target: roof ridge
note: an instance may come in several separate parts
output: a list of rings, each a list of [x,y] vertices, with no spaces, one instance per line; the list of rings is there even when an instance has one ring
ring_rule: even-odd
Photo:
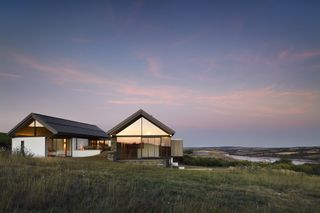
[[[34,112],[30,113],[33,115],[40,116],[44,116],[50,118],[58,119],[71,122],[78,123],[82,124],[89,125],[97,127],[97,125],[91,124],[86,123],[72,120],[68,119],[61,118],[59,117],[50,116],[38,113],[32,113]]]
[[[133,123],[135,118],[139,118],[139,116],[143,117],[149,121],[150,122],[157,126],[165,132],[170,134],[173,135],[175,134],[175,131],[157,119],[148,113],[141,109],[139,109],[139,110],[131,115],[125,119],[109,130],[108,129],[107,134],[114,134],[116,132],[120,131],[130,125],[132,120],[133,121]]]
[[[31,113],[14,127],[8,134],[13,135],[14,137],[15,132],[24,125],[27,125],[27,121],[28,122],[32,119],[33,119],[39,122],[46,128],[55,135],[63,134],[78,135],[78,136],[101,137],[106,138],[107,134],[101,128],[96,125],[66,119],[50,116],[45,115],[37,113]]]

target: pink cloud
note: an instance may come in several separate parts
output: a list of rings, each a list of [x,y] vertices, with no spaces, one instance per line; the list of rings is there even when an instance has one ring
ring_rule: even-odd
[[[125,99],[123,100],[108,100],[107,103],[121,105],[165,105],[180,105],[174,102],[168,102],[164,103],[163,100],[147,99]]]
[[[209,96],[203,96],[199,97],[199,101],[204,102],[209,106],[226,114],[248,115],[263,116],[270,116],[289,115],[294,116],[304,114],[308,114],[310,109],[316,105],[320,106],[319,97],[320,97],[318,92],[306,91],[278,91],[271,87],[262,88],[253,90],[236,91],[228,94],[223,95]]]
[[[88,72],[67,66],[54,66],[42,63],[34,59],[19,55],[18,61],[32,68],[36,71],[43,73],[57,84],[60,79],[60,86],[76,87],[73,91],[106,97],[105,104],[126,105],[166,105],[173,108],[178,107],[182,107],[193,113],[197,113],[210,121],[210,117],[219,119],[244,120],[255,118],[281,120],[303,117],[320,118],[318,111],[320,107],[320,91],[298,90],[278,90],[271,86],[261,88],[235,91],[226,93],[214,94],[211,90],[201,89],[193,89],[183,86],[169,86],[162,84],[158,84],[151,86],[144,86],[138,82],[119,79],[110,79],[92,74]],[[68,81],[68,85],[63,83]]]
[[[187,88],[179,87],[169,87],[161,86],[144,88],[132,86],[121,92],[133,98],[112,99],[109,103],[118,104],[157,104],[186,107],[193,111],[199,111],[200,114],[205,113],[209,116],[231,116],[235,119],[239,118],[246,119],[256,117],[267,117],[277,119],[285,117],[293,117],[311,115],[315,113],[317,107],[320,107],[320,93],[313,91],[279,91],[270,86],[262,88],[247,90],[236,91],[224,94],[216,95],[210,94],[210,91],[192,90]]]
[[[135,21],[141,10],[143,6],[143,0],[138,0],[133,2],[133,6],[131,11],[128,15],[126,19],[126,25],[128,25]]]
[[[231,60],[245,65],[273,65],[276,63],[271,58],[258,54],[252,53],[244,51],[242,52],[231,53],[225,56],[225,57],[227,60]]]
[[[138,58],[143,60],[146,61],[147,65],[147,72],[152,76],[159,79],[166,79],[166,80],[170,79],[170,77],[161,72],[161,65],[156,57],[143,53],[137,53],[136,55]]]
[[[161,71],[160,73],[160,68],[159,64],[155,58],[146,58],[148,65],[148,70],[154,77],[162,79],[166,78],[166,76],[162,75]]]
[[[19,54],[14,54],[15,59],[19,62],[23,64],[27,65],[35,70],[49,75],[49,76],[55,83],[59,84],[63,84],[67,82],[82,83],[89,84],[93,84],[104,85],[102,84],[117,85],[114,81],[99,77],[89,73],[90,72],[83,71],[67,65],[57,66],[50,65],[42,63],[35,59],[34,58]]]
[[[84,44],[85,43],[89,43],[93,41],[93,40],[88,38],[82,37],[75,37],[71,38],[71,41],[76,43],[80,43]]]
[[[121,94],[120,97],[125,96],[130,97],[145,98],[149,98],[144,101],[150,103],[174,104],[174,98],[171,94],[172,88],[168,87],[156,86],[149,88],[138,86],[137,87],[138,83],[136,82],[125,80],[127,81],[116,79],[107,79],[104,77],[98,76],[82,70],[77,69],[73,67],[64,65],[65,66],[54,66],[42,63],[34,59],[34,58],[19,54],[15,54],[15,59],[19,62],[28,66],[32,68],[36,71],[46,74],[48,78],[58,85],[71,85],[65,83],[72,83],[78,87],[84,85],[93,87],[93,89],[81,88],[71,89],[74,91],[86,93],[91,94],[102,95],[106,95],[110,93]],[[152,99],[156,97],[157,101],[156,102]],[[127,103],[132,102],[130,99]],[[113,101],[113,103],[117,103],[116,101]],[[107,91],[104,93],[101,91]],[[123,100],[121,100],[118,102],[119,103]]]
[[[279,53],[279,59],[286,60],[305,60],[311,58],[312,58],[320,56],[320,50],[318,49],[314,49],[316,50],[312,50],[300,51],[301,52],[290,50],[285,50]]]
[[[0,73],[0,79],[14,79],[21,78],[21,75],[17,74],[5,73]]]
[[[174,48],[185,45],[189,45],[191,43],[195,42],[199,40],[205,36],[207,35],[208,29],[200,29],[190,34],[184,35],[176,35],[176,37],[179,38],[175,40],[167,46],[170,48]]]
[[[244,27],[245,22],[243,18],[241,17],[236,17],[231,20],[231,24],[235,31],[238,32],[242,31]]]

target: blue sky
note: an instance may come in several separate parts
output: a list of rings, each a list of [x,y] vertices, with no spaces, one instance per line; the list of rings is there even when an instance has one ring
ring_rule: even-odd
[[[31,111],[95,124],[107,130],[140,108],[142,108],[177,131],[177,137],[184,138],[186,146],[299,146],[320,145],[320,3],[316,1],[273,1],[268,1],[2,1],[0,8],[0,96],[1,103],[0,114],[0,131],[8,131]]]

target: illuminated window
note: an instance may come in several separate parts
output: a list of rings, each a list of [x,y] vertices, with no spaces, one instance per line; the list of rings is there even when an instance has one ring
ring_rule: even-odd
[[[157,135],[170,135],[146,119],[145,118],[141,118],[136,121],[117,134],[119,136],[123,136],[144,135],[148,136]]]
[[[31,127],[35,127],[33,126],[38,127],[44,127],[42,124],[35,120],[28,126]]]
[[[167,135],[169,134],[165,132],[161,129],[146,119],[144,118],[142,118],[142,124],[143,128],[142,126],[143,135]]]
[[[131,144],[140,144],[141,142],[141,137],[118,137],[117,140],[118,143]]]
[[[76,150],[83,150],[87,147],[89,143],[88,139],[84,139],[78,138],[76,140]]]

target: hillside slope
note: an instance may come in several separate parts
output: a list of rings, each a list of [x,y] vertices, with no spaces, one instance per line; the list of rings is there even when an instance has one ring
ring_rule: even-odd
[[[210,171],[196,171],[158,168],[146,166],[109,162],[104,159],[98,158],[72,159],[51,158],[39,159],[14,156],[0,152],[0,212],[19,212],[23,211],[44,212],[62,212],[66,211],[73,212],[320,212],[319,198],[320,192],[320,176],[313,176],[282,170],[270,170],[255,168],[234,168],[214,169]]]

